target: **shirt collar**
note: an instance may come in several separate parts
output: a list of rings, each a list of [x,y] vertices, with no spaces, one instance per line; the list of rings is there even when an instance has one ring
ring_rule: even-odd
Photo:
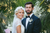
[[[33,13],[29,15],[30,17],[34,14]]]
[[[29,15],[31,16],[30,17],[34,14],[33,13]]]

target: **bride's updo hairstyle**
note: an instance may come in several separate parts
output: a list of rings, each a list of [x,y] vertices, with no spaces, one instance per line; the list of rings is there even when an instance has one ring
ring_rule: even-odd
[[[21,8],[23,10],[25,9],[21,6],[17,7],[15,10],[15,14],[18,13],[18,12]]]

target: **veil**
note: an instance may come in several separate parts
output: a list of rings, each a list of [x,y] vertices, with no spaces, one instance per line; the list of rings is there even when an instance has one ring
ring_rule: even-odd
[[[19,9],[23,9],[25,12],[25,9],[21,6],[20,6],[16,8],[14,14],[13,24],[11,25],[13,25],[12,28],[12,33],[15,33],[14,28],[14,22],[16,21],[17,17],[16,13],[17,13]]]
[[[14,14],[14,16],[13,23],[17,18],[16,12],[17,13],[19,9],[23,9],[25,12],[25,9],[21,6],[20,6],[16,8]]]

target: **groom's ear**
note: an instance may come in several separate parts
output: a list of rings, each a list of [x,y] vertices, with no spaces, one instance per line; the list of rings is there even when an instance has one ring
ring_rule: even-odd
[[[34,11],[34,6],[33,9]]]

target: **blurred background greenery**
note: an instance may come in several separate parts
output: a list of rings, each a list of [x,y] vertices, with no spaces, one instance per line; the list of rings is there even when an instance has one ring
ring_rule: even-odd
[[[13,16],[14,18],[13,14],[14,16],[14,11],[16,7],[21,6],[25,7],[24,6],[26,2],[31,2],[35,5],[33,6],[37,5],[35,3],[38,1],[40,2],[39,8],[40,7],[42,6],[43,7],[39,10],[44,9],[44,11],[40,14],[44,15],[45,14],[47,15],[43,16],[40,17],[42,25],[41,33],[43,32],[44,33],[50,33],[50,0],[4,0],[0,0],[0,33],[4,33],[4,29],[8,28],[5,26],[8,26],[8,22],[10,25],[13,21]],[[11,24],[11,26],[12,26],[12,25]]]

